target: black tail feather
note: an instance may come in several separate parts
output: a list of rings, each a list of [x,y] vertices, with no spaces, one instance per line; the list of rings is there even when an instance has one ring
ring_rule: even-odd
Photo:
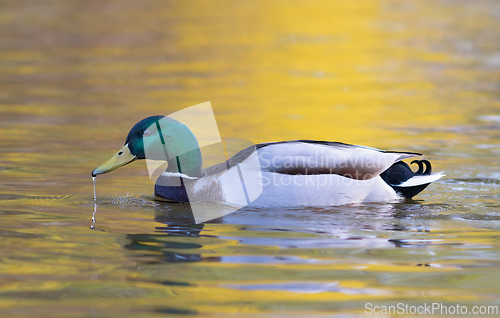
[[[430,183],[408,187],[404,187],[398,186],[414,176],[423,175],[430,175],[432,168],[431,163],[427,160],[414,160],[410,164],[417,163],[419,167],[418,172],[413,172],[408,164],[401,161],[395,163],[389,168],[380,175],[383,180],[397,192],[401,194],[404,198],[411,198],[413,197],[425,189]]]

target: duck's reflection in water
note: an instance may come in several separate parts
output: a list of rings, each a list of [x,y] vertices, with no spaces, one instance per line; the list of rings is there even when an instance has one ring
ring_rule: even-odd
[[[201,229],[192,229],[190,225],[180,225],[179,227],[175,227],[176,233],[174,234],[170,234],[168,230],[166,234],[130,234],[126,236],[131,242],[125,246],[126,249],[133,250],[139,250],[145,252],[144,256],[155,256],[155,260],[151,260],[146,263],[180,262],[199,262],[203,260],[200,254],[194,252],[203,246],[199,244],[182,242],[173,242],[168,240],[168,237],[172,235],[181,236],[183,232],[188,234],[185,236],[194,236],[199,235]],[[193,250],[194,253],[174,252],[169,249],[180,249],[189,251]],[[162,254],[159,260],[157,254],[153,255],[147,252],[158,252]]]
[[[183,241],[181,237],[190,238],[204,236],[206,235],[201,235],[205,225],[203,223],[199,224],[194,223],[194,219],[189,205],[179,204],[172,204],[166,208],[161,206],[155,210],[155,221],[166,225],[155,227],[155,234],[128,234],[127,237],[131,242],[124,247],[129,250],[143,251],[145,256],[149,256],[147,263],[182,262],[194,262],[209,261],[216,262],[221,260],[216,257],[210,257],[205,259],[195,251],[204,245],[189,240]],[[171,250],[183,250],[181,252]],[[157,256],[160,252],[160,257]]]
[[[238,255],[211,257],[198,252],[207,242],[203,238],[215,238],[237,240],[239,245],[261,246],[265,249],[271,246],[285,250],[293,248],[312,249],[342,249],[357,250],[362,249],[374,253],[393,248],[419,248],[424,249],[437,242],[420,238],[415,232],[430,231],[432,220],[421,217],[430,210],[423,205],[415,202],[404,202],[391,204],[369,204],[322,208],[289,208],[257,209],[245,208],[217,219],[212,220],[206,224],[196,224],[190,206],[185,204],[162,203],[155,207],[155,221],[164,224],[155,227],[155,234],[128,234],[129,243],[125,247],[130,250],[143,252],[141,259],[146,263],[187,262],[232,262],[243,259]],[[216,224],[234,225],[229,236],[227,231],[220,237],[214,236],[214,229],[220,228]],[[256,255],[245,255],[245,261],[252,257],[252,262],[256,261]],[[290,262],[298,262],[295,258]],[[208,232],[205,227],[211,228]]]

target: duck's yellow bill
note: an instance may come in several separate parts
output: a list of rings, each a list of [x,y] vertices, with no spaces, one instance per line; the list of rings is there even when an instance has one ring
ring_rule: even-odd
[[[137,156],[132,155],[128,147],[128,144],[126,144],[109,160],[104,163],[94,170],[92,172],[92,176],[94,177],[100,174],[108,173],[133,161],[136,160]]]

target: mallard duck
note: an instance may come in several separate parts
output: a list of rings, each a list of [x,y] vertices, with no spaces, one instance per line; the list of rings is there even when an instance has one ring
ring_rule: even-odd
[[[427,160],[415,160],[410,163],[418,166],[416,173],[402,160],[422,155],[414,152],[382,151],[378,149],[336,142],[305,140],[282,141],[257,144],[240,151],[225,162],[203,169],[201,152],[196,138],[187,126],[176,120],[163,116],[153,116],[144,119],[135,124],[129,132],[124,145],[111,159],[92,171],[93,177],[116,169],[139,159],[165,160],[168,164],[166,170],[159,175],[155,185],[155,195],[160,198],[177,202],[195,202],[214,201],[243,206],[267,207],[284,206],[334,206],[365,202],[387,202],[414,197],[431,183],[441,178],[443,173],[431,174],[431,163]]]

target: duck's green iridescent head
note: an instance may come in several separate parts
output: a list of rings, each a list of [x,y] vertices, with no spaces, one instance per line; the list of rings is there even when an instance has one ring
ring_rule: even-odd
[[[110,172],[137,159],[165,160],[169,163],[167,171],[178,172],[181,167],[181,172],[193,176],[201,175],[201,154],[197,140],[188,127],[181,123],[168,117],[158,115],[145,118],[134,125],[127,136],[124,146],[109,160],[91,172],[93,177],[105,173]],[[182,166],[179,166],[179,157],[182,156]]]
[[[166,117],[161,115],[154,116],[148,117],[142,120],[135,124],[129,132],[126,139],[125,144],[129,149],[131,154],[135,156],[138,159],[146,159],[144,147],[145,139],[151,136],[150,127],[156,128],[156,123],[159,123],[160,120]]]

